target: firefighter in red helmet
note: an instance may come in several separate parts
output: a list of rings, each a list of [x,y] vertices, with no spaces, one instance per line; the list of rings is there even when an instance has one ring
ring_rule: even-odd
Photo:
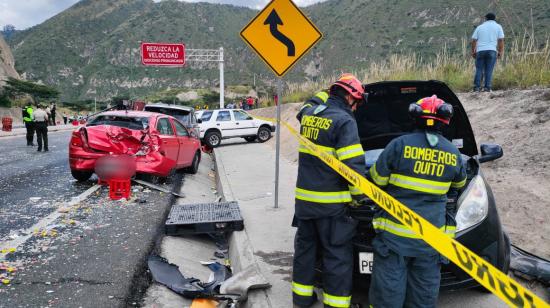
[[[417,128],[414,132],[395,139],[390,142],[370,169],[368,175],[373,182],[384,189],[388,193],[451,237],[454,237],[455,226],[454,219],[446,213],[447,195],[464,187],[466,180],[464,162],[458,149],[442,135],[443,128],[449,124],[453,113],[453,107],[434,95],[409,105],[409,113],[415,120]],[[374,263],[369,296],[371,307],[378,308],[425,307],[436,307],[440,281],[440,268],[442,262],[448,262],[442,256],[419,237],[384,210],[380,208],[374,217],[373,224],[376,234],[372,244],[374,252]]]
[[[293,225],[297,227],[293,268],[292,292],[294,305],[300,307],[308,307],[316,303],[317,297],[314,291],[315,269],[317,251],[321,251],[323,268],[323,302],[326,307],[349,307],[351,300],[353,261],[351,240],[355,233],[356,223],[348,214],[347,207],[354,197],[360,199],[363,195],[359,190],[351,185],[341,176],[318,158],[304,146],[300,144],[299,153],[299,165],[295,196],[295,213]],[[352,74],[343,74],[330,88],[329,93],[318,93],[315,103],[306,103],[301,109],[297,117],[301,122],[300,134],[360,174],[365,170],[364,152],[360,142],[357,126],[353,112],[364,99],[364,90],[360,81]]]

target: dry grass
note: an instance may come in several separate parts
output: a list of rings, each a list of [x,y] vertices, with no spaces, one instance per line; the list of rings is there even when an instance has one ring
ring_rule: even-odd
[[[473,86],[473,76],[475,71],[474,60],[470,55],[468,42],[463,39],[461,53],[451,53],[445,45],[433,59],[425,59],[413,53],[402,55],[391,55],[384,61],[371,62],[367,70],[352,72],[365,83],[388,80],[440,80],[445,82],[456,92],[469,91]],[[537,44],[535,39],[526,35],[521,39],[516,40],[507,47],[504,57],[498,61],[493,78],[493,86],[494,90],[516,88],[523,89],[535,87],[550,87],[550,41],[546,40],[545,44]],[[315,82],[310,81],[290,84],[282,102],[301,102],[312,96],[315,92],[326,87],[339,76],[326,76]]]

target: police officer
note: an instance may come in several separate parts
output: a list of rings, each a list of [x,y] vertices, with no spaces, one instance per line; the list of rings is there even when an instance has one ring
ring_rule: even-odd
[[[358,189],[349,186],[347,181],[317,157],[306,146],[300,145],[299,152],[299,165],[295,196],[295,215],[293,223],[297,228],[293,266],[293,275],[292,288],[294,304],[299,307],[308,307],[314,304],[317,299],[314,289],[316,257],[318,251],[322,255],[323,285],[323,302],[326,307],[349,307],[351,299],[353,260],[351,240],[355,232],[356,222],[347,215],[347,206],[352,200],[352,195],[359,197],[363,196]],[[301,134],[325,151],[358,172],[364,172],[364,152],[360,143],[357,126],[353,113],[358,103],[362,102],[364,92],[361,82],[352,74],[345,74],[330,87],[330,97],[325,101],[302,108],[298,117],[301,119]]]
[[[376,163],[369,169],[369,176],[378,186],[383,187],[391,195],[450,236],[454,236],[454,220],[446,215],[447,194],[463,187],[466,182],[466,173],[460,153],[457,148],[442,135],[442,129],[449,124],[454,108],[434,95],[420,100],[410,105],[409,112],[416,119],[417,130],[412,133],[392,140],[381,154]],[[373,226],[377,233],[373,241],[374,263],[369,296],[373,308],[423,307],[435,307],[439,291],[441,263],[446,261],[438,253],[410,230],[380,208],[373,221]]]
[[[22,108],[22,115],[23,121],[25,125],[26,130],[26,134],[27,146],[34,146],[33,140],[34,138],[34,132],[33,113],[33,109],[31,104],[30,101]]]
[[[46,107],[42,104],[39,104],[37,110],[33,114],[34,122],[36,130],[37,136],[38,147],[37,152],[41,152],[43,148],[45,153],[49,151],[48,146],[48,135],[47,137],[48,129],[48,120],[49,120],[47,112],[43,109]]]

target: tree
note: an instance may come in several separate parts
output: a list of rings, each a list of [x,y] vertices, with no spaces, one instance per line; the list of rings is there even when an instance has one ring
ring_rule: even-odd
[[[8,24],[3,27],[3,31],[2,31],[6,40],[9,40],[11,37],[16,31],[16,29],[14,25]]]
[[[10,77],[9,77],[4,88],[5,92],[8,96],[13,97],[25,95],[29,95],[35,100],[50,100],[58,98],[60,93],[57,89],[44,85],[37,84],[29,81],[20,80]]]

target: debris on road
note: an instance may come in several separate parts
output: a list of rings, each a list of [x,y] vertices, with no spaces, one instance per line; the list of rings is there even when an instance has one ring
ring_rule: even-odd
[[[180,198],[185,198],[185,196],[181,194],[162,187],[149,182],[137,179],[135,179],[131,180],[137,183],[151,188],[165,193],[168,193]],[[146,193],[151,191],[149,190],[147,190],[147,189],[142,192]]]
[[[512,244],[510,269],[513,271],[516,276],[523,278],[530,281],[533,280],[537,280],[541,282],[546,285],[550,285],[550,261],[541,258],[523,250],[516,246]]]
[[[258,265],[253,264],[233,276],[227,280],[223,282],[220,288],[220,293],[225,294],[238,294],[239,296],[238,301],[246,301],[248,297],[248,292],[249,290],[270,288],[272,286],[259,270]]]
[[[182,275],[177,265],[169,263],[167,260],[159,256],[150,256],[148,259],[148,266],[155,281],[166,286],[173,291],[187,298],[192,298],[206,297],[208,295],[198,279],[194,278],[187,278]]]

